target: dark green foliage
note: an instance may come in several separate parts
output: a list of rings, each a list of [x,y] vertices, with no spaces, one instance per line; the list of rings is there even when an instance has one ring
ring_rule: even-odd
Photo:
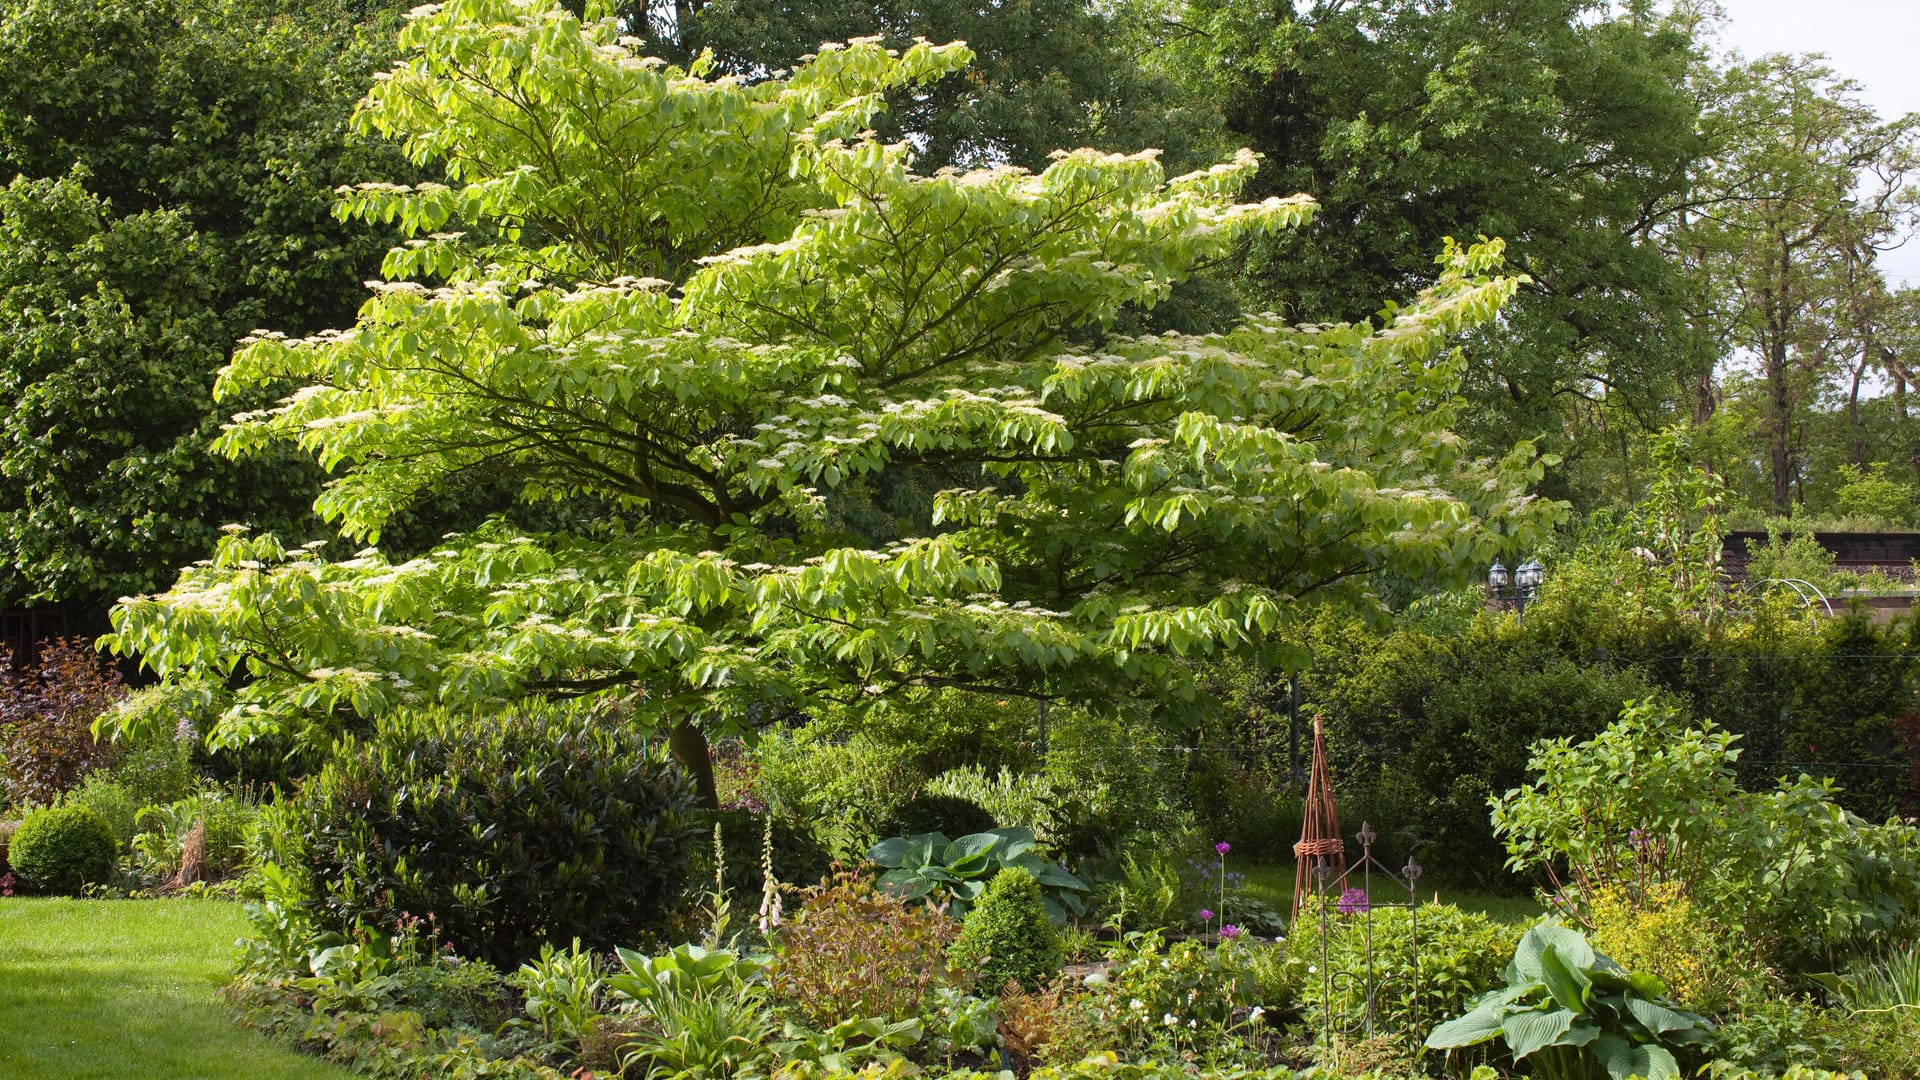
[[[610,722],[558,708],[529,707],[517,712],[475,716],[436,711],[389,716],[369,739],[348,739],[302,792],[279,854],[306,877],[318,922],[340,931],[361,923],[390,932],[414,918],[432,916],[441,933],[462,953],[510,966],[537,954],[541,943],[579,938],[598,948],[628,941],[660,919],[681,888],[703,824],[684,776],[649,752],[642,737]]]
[[[1309,625],[1299,636],[1316,658],[1302,678],[1303,716],[1323,715],[1342,820],[1352,832],[1365,819],[1375,826],[1391,859],[1415,851],[1440,878],[1481,885],[1510,881],[1487,818],[1486,799],[1523,783],[1529,746],[1538,738],[1590,738],[1613,720],[1625,700],[1653,697],[1679,704],[1690,716],[1708,718],[1741,737],[1737,776],[1750,790],[1768,789],[1778,777],[1803,772],[1838,783],[1837,803],[1871,821],[1897,813],[1912,782],[1913,755],[1900,738],[1896,719],[1914,711],[1920,648],[1913,622],[1877,626],[1860,616],[1808,622],[1766,607],[1704,627],[1697,621],[1612,601],[1605,581],[1586,582],[1583,572],[1562,568],[1523,622],[1484,616],[1453,637],[1404,630],[1384,635],[1333,615]],[[1264,746],[1267,758],[1285,760],[1284,717],[1265,713],[1233,730],[1236,740]]]
[[[1379,295],[1400,295],[1432,277],[1424,255],[1444,236],[1496,235],[1508,238],[1512,263],[1535,279],[1517,298],[1501,332],[1480,343],[1467,390],[1475,433],[1500,446],[1519,436],[1546,434],[1558,451],[1594,381],[1606,385],[1608,404],[1626,404],[1621,423],[1638,424],[1663,414],[1675,397],[1675,377],[1703,376],[1712,368],[1712,344],[1689,316],[1682,265],[1662,250],[1658,234],[1685,199],[1701,146],[1698,103],[1689,81],[1698,48],[1685,24],[1585,0],[1389,0],[1360,4],[1267,4],[1244,0],[1193,0],[1167,28],[1165,60],[1220,111],[1234,145],[1248,144],[1265,158],[1251,191],[1261,196],[1310,191],[1324,207],[1313,229],[1254,242],[1240,277],[1250,305],[1316,321],[1373,318]],[[1586,433],[1567,453],[1589,452],[1597,434]]]
[[[710,48],[721,69],[750,77],[793,66],[822,43],[878,34],[892,47],[906,46],[917,36],[936,42],[965,40],[979,57],[970,70],[922,89],[890,95],[889,108],[877,121],[889,141],[912,134],[924,172],[944,166],[1006,162],[1038,171],[1054,149],[1088,146],[1130,152],[1146,146],[1167,148],[1177,160],[1215,126],[1206,112],[1135,61],[1126,9],[1087,4],[1079,0],[1039,0],[1013,5],[979,5],[947,0],[913,3],[830,0],[791,5],[735,0],[667,6],[626,1],[615,5],[646,38],[646,53],[684,61]]]
[[[765,814],[743,809],[728,809],[717,812],[725,855],[725,881],[737,898],[758,897],[765,879],[762,864]],[[777,814],[773,822],[771,855],[774,877],[784,885],[805,887],[817,884],[832,871],[832,857],[807,829]]]
[[[349,319],[388,241],[376,230],[332,218],[333,187],[348,180],[407,173],[395,148],[346,138],[347,117],[366,80],[390,52],[393,5],[289,5],[276,0],[0,0],[0,185],[0,283],[0,604],[62,602],[97,611],[119,596],[163,589],[182,565],[206,556],[224,523],[241,522],[303,538],[317,524],[306,510],[323,474],[293,454],[235,463],[209,455],[207,445],[228,417],[278,395],[214,403],[209,391],[236,338],[259,326],[314,329]]]
[[[952,836],[961,836],[989,831],[1001,825],[988,811],[971,801],[960,797],[922,794],[906,801],[892,815],[883,830],[889,836],[908,836],[937,832]]]
[[[110,882],[115,869],[118,845],[109,824],[98,814],[84,807],[70,806],[39,810],[27,815],[13,836],[7,858],[23,886],[30,891],[66,895],[79,895],[87,885]]]
[[[1029,872],[1019,867],[1007,867],[993,878],[979,902],[966,914],[960,934],[949,954],[955,964],[978,972],[980,986],[996,991],[1010,981],[1032,991],[1059,973],[1063,956],[1058,932],[1046,911],[1039,884]]]

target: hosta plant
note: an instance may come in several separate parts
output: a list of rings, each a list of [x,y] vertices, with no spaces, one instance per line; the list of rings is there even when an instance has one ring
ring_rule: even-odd
[[[879,877],[880,886],[909,900],[923,899],[948,905],[949,913],[962,919],[997,874],[1004,868],[1017,867],[1028,871],[1041,886],[1044,907],[1055,922],[1064,922],[1069,914],[1083,916],[1088,885],[1058,865],[1034,853],[1035,835],[1026,828],[1002,828],[952,839],[939,832],[885,839],[871,849],[867,858],[887,871]]]
[[[1542,1080],[1678,1080],[1682,1073],[1672,1049],[1700,1044],[1712,1028],[1705,1019],[1676,1007],[1666,998],[1664,985],[1652,975],[1628,972],[1594,950],[1580,933],[1551,921],[1532,928],[1521,940],[1505,973],[1509,985],[1481,996],[1466,1014],[1438,1026],[1424,1042],[1429,1049],[1454,1050],[1502,1040],[1516,1062],[1524,1062],[1530,1074]]]

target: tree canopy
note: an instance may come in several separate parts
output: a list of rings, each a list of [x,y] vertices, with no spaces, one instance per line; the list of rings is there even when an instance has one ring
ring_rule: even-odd
[[[1125,337],[1102,330],[1124,304],[1151,304],[1200,262],[1249,238],[1307,223],[1314,204],[1303,196],[1233,203],[1256,166],[1251,154],[1167,180],[1153,154],[1059,153],[1045,170],[911,171],[912,149],[862,134],[888,94],[963,69],[963,45],[830,45],[789,75],[750,82],[635,56],[612,18],[585,21],[535,0],[456,0],[415,14],[401,39],[406,56],[372,91],[357,120],[444,170],[448,183],[352,188],[342,215],[397,223],[407,235],[354,326],[305,338],[255,337],[220,376],[227,397],[292,380],[305,386],[275,407],[237,417],[219,447],[241,457],[294,441],[336,473],[315,506],[346,534],[373,543],[394,514],[441,489],[506,473],[527,478],[534,495],[601,494],[625,509],[595,529],[543,536],[482,528],[399,564],[370,548],[343,562],[239,532],[170,591],[117,609],[113,647],[215,695],[237,669],[251,677],[226,708],[219,737],[329,727],[414,701],[472,702],[522,694],[611,694],[682,741],[825,696],[882,705],[910,687],[959,687],[1089,700],[1144,696],[1175,705],[1195,694],[1185,657],[1232,653],[1279,661],[1270,634],[1311,599],[1365,606],[1381,569],[1459,576],[1509,543],[1528,543],[1559,511],[1527,494],[1543,465],[1525,443],[1496,460],[1477,459],[1451,430],[1465,358],[1447,342],[1494,317],[1522,282],[1498,274],[1499,244],[1443,250],[1438,283],[1376,324],[1291,325],[1260,316],[1218,335]],[[948,484],[893,542],[863,546],[828,510],[867,480],[910,468],[934,469]]]

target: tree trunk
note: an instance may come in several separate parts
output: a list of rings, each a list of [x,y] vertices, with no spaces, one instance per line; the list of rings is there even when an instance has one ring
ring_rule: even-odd
[[[1765,373],[1769,391],[1767,424],[1773,509],[1782,515],[1791,511],[1792,473],[1789,437],[1791,398],[1788,379],[1787,343],[1784,334],[1775,334],[1768,343],[1765,361]]]
[[[1856,466],[1864,465],[1864,439],[1859,411],[1859,400],[1861,384],[1871,350],[1863,350],[1853,373],[1847,407],[1850,438],[1849,454],[1850,460]]]
[[[680,720],[669,731],[668,737],[670,753],[694,781],[698,795],[707,808],[717,810],[719,806],[710,748],[704,734],[689,721]]]

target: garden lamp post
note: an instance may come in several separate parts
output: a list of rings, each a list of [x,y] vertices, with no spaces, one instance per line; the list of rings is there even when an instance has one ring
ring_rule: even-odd
[[[1502,563],[1496,561],[1488,571],[1487,584],[1497,603],[1512,603],[1518,617],[1524,617],[1524,607],[1535,597],[1544,577],[1544,566],[1534,558],[1530,558],[1511,573]]]

